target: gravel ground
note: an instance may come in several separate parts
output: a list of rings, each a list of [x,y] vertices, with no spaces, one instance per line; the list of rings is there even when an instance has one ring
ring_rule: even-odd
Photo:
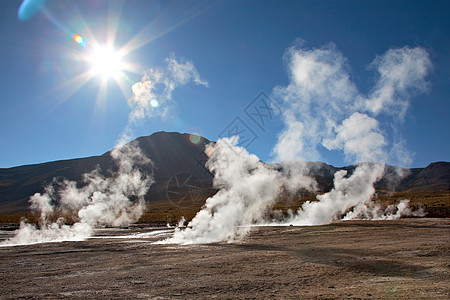
[[[167,245],[152,245],[156,237],[144,234],[154,232],[155,228],[134,227],[127,230],[104,229],[97,231],[95,238],[80,242],[51,243],[11,247],[0,247],[0,299],[35,298],[58,298],[183,299],[395,299],[449,299],[450,295],[450,219],[404,219],[396,221],[357,221],[337,222],[329,225],[305,227],[255,227],[249,236],[239,242],[189,246]],[[10,236],[13,232],[4,227],[0,231],[0,240]],[[144,232],[141,236],[122,238],[116,236],[130,235]]]

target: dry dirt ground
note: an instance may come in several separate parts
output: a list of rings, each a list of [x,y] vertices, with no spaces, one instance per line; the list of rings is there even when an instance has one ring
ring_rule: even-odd
[[[76,242],[51,243],[12,247],[0,247],[0,298],[55,298],[186,299],[365,299],[450,299],[450,285],[450,219],[403,219],[398,221],[355,221],[339,222],[328,225],[307,227],[257,227],[241,242],[189,246],[167,245],[153,245],[154,238],[113,238],[112,235],[129,235],[133,233],[152,232],[150,228],[134,227],[127,230],[101,229],[95,235],[107,237]],[[6,238],[12,232],[0,231],[0,239]]]

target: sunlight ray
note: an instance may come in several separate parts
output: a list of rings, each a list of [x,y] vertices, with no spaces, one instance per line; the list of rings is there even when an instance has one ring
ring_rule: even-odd
[[[191,8],[183,13],[183,16],[179,17],[178,20],[169,25],[162,24],[168,16],[164,15],[158,16],[158,18],[150,23],[145,27],[137,34],[128,41],[119,51],[126,53],[130,53],[163,36],[182,25],[206,12],[208,10],[217,5],[217,3],[211,3],[206,6],[200,8],[199,6]],[[155,28],[160,28],[164,28],[159,32],[154,32]]]
[[[88,82],[93,78],[94,74],[89,70],[88,70],[64,82],[47,93],[51,95],[58,99],[58,103],[60,104],[64,102],[72,96]]]

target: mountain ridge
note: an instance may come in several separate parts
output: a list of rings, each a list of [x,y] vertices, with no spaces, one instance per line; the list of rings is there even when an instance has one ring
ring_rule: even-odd
[[[190,174],[196,186],[212,189],[212,175],[205,166],[207,158],[204,152],[205,145],[211,142],[206,138],[187,133],[170,132],[160,131],[147,136],[143,136],[135,139],[141,149],[153,162],[155,182],[150,189],[146,196],[147,201],[167,198],[167,190],[170,189],[171,179],[178,174]],[[110,150],[101,155],[26,165],[8,168],[0,168],[0,212],[8,212],[21,211],[28,208],[28,198],[36,192],[43,192],[45,186],[51,183],[55,179],[66,179],[81,182],[83,174],[90,172],[98,166],[106,176],[110,170],[114,170],[115,166]],[[377,190],[402,191],[439,190],[450,190],[450,162],[433,162],[424,168],[414,168],[408,169],[386,165],[386,175],[376,184]],[[335,167],[322,162],[306,162],[311,174],[318,182],[320,191],[326,191],[332,188],[332,182],[335,172],[339,170],[347,170],[350,174],[356,165],[340,167]],[[407,174],[403,177],[399,177],[398,172]]]

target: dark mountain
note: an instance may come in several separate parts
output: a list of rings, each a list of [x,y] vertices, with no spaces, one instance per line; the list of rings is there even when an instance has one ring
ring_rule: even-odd
[[[434,191],[441,190],[450,191],[450,162],[435,162],[424,168],[415,168],[407,169],[394,166],[386,165],[383,178],[375,184],[376,189],[379,190],[403,192],[408,191]],[[341,170],[346,170],[350,176],[356,167],[356,165],[352,165],[339,168],[320,162],[307,162],[310,171],[309,175],[314,177],[319,185],[319,191],[324,192],[330,190],[333,185],[334,172]]]
[[[143,152],[153,161],[155,182],[146,196],[146,201],[168,199],[168,190],[178,189],[180,180],[189,179],[190,184],[200,188],[212,189],[212,174],[205,168],[206,156],[203,149],[210,141],[204,138],[193,135],[173,132],[158,132],[149,136],[141,137],[136,140]],[[54,180],[63,178],[81,183],[83,174],[91,171],[98,166],[105,175],[116,169],[110,151],[102,155],[85,158],[58,161],[10,168],[0,169],[0,212],[14,212],[26,210],[28,206],[28,198],[36,192],[42,192],[44,188]],[[405,169],[386,165],[386,175],[376,186],[378,190],[400,191],[445,190],[450,190],[450,162],[435,162],[424,168]],[[307,162],[311,174],[316,178],[321,191],[331,190],[334,173],[341,169],[346,169],[350,175],[356,166],[350,166],[339,168],[320,162]]]
[[[450,190],[450,163],[446,162],[436,162],[429,165],[423,169],[417,168],[413,169],[409,169],[410,174],[405,177],[400,183],[403,190],[410,190],[414,191],[427,190]]]
[[[205,146],[210,141],[204,138],[187,134],[158,132],[148,136],[136,139],[141,149],[153,162],[155,182],[146,197],[148,201],[165,197],[168,183],[177,184],[169,180],[177,175],[189,174],[191,184],[200,187],[212,187],[212,174],[205,169],[206,156],[203,151]],[[83,174],[90,172],[99,166],[104,175],[116,168],[114,161],[111,156],[110,150],[102,155],[85,158],[58,161],[17,167],[0,169],[0,213],[19,211],[29,208],[28,200],[30,196],[37,192],[42,192],[46,186],[54,180],[63,178],[81,183]]]

